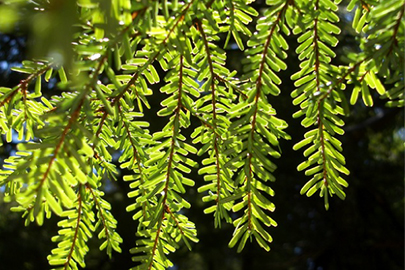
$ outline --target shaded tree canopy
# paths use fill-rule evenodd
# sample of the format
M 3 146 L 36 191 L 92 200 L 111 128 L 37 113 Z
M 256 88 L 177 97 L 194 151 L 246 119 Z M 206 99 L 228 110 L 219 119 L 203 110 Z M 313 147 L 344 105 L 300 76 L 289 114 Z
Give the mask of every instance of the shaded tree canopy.
M 193 268 L 185 262 L 172 263 L 177 253 L 186 254 L 184 249 L 198 249 L 201 234 L 207 237 L 215 235 L 210 228 L 199 228 L 197 220 L 203 219 L 196 210 L 213 217 L 211 226 L 229 231 L 228 246 L 241 253 L 247 244 L 249 250 L 269 250 L 278 221 L 275 207 L 290 202 L 292 194 L 319 195 L 326 210 L 335 211 L 334 206 L 344 209 L 356 205 L 359 215 L 374 202 L 383 213 L 363 212 L 365 222 L 373 220 L 373 215 L 386 215 L 391 240 L 404 233 L 401 214 L 403 174 L 398 170 L 403 164 L 404 134 L 402 108 L 404 104 L 404 18 L 405 4 L 401 1 L 279 0 L 257 1 L 230 0 L 224 1 L 134 1 L 126 0 L 104 1 L 87 0 L 67 1 L 9 1 L 0 4 L 0 16 L 5 18 L 0 27 L 2 32 L 27 31 L 30 35 L 28 41 L 29 59 L 12 68 L 23 75 L 15 85 L 0 86 L 0 130 L 6 151 L 0 178 L 4 201 L 10 203 L 12 211 L 21 213 L 26 225 L 33 223 L 42 226 L 47 218 L 58 228 L 52 238 L 53 248 L 47 257 L 49 264 L 57 269 L 78 269 L 94 263 L 104 250 L 112 262 L 119 252 L 130 253 L 133 261 L 127 263 L 135 269 Z M 365 170 L 351 164 L 349 158 L 364 150 L 364 163 L 372 163 L 379 178 L 371 183 L 367 182 Z M 401 269 L 402 262 L 397 262 L 404 244 L 394 240 L 392 269 Z M 231 269 L 260 269 L 262 261 L 253 259 Z M 326 245 L 323 250 L 310 255 L 322 262 L 334 248 Z M 311 208 L 299 210 L 300 215 L 314 215 L 313 205 L 320 202 L 307 199 Z M 121 219 L 129 231 L 136 236 L 121 237 Z M 350 184 L 354 184 L 353 200 L 344 203 Z M 293 214 L 280 219 L 294 230 Z M 294 254 L 302 255 L 302 247 L 293 246 Z M 383 196 L 380 190 L 388 185 L 392 188 Z M 133 221 L 129 221 L 122 208 L 131 214 Z M 201 269 L 217 269 L 207 263 Z M 284 269 L 290 265 L 281 263 L 275 266 Z M 335 263 L 336 267 L 345 268 L 345 264 Z M 239 262 L 232 255 L 231 264 Z M 382 256 L 381 263 L 391 260 Z M 351 136 L 345 141 L 345 132 Z

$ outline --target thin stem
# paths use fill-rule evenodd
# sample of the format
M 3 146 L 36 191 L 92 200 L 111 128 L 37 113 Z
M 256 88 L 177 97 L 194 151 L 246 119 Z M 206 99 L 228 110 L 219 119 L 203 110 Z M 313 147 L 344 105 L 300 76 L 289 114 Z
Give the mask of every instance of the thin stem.
M 182 227 L 181 227 L 179 222 L 173 213 L 170 209 L 170 208 L 166 206 L 165 210 L 167 214 L 168 212 L 170 216 L 174 221 L 177 227 L 177 229 L 178 227 L 180 232 L 183 236 L 187 236 L 186 235 L 183 230 Z

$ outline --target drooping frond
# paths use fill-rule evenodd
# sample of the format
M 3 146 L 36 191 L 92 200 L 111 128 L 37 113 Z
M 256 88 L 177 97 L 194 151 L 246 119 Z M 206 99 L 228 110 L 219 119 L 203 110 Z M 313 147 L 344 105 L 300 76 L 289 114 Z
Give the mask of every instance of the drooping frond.
M 289 7 L 288 1 L 280 1 L 269 8 L 257 24 L 257 30 L 247 43 L 249 47 L 246 51 L 247 57 L 243 62 L 245 72 L 248 82 L 245 83 L 245 96 L 239 97 L 239 104 L 230 109 L 230 116 L 234 119 L 230 127 L 231 137 L 228 142 L 234 150 L 230 153 L 232 158 L 227 164 L 235 171 L 236 177 L 235 183 L 236 189 L 232 200 L 239 201 L 231 208 L 235 213 L 244 210 L 242 216 L 233 222 L 236 228 L 233 236 L 229 244 L 231 248 L 239 242 L 238 253 L 242 250 L 248 238 L 254 237 L 261 247 L 269 251 L 268 243 L 273 239 L 261 225 L 277 226 L 276 222 L 268 216 L 268 211 L 274 211 L 275 207 L 268 197 L 273 196 L 274 192 L 267 184 L 275 179 L 272 173 L 277 167 L 268 157 L 277 158 L 281 156 L 278 147 L 278 138 L 290 138 L 283 130 L 288 126 L 284 121 L 276 117 L 276 112 L 269 102 L 269 95 L 276 96 L 280 91 L 277 85 L 282 82 L 275 73 L 287 67 L 282 59 L 287 57 L 285 51 L 289 47 L 281 34 L 282 30 L 289 31 L 282 19 Z
M 200 89 L 202 96 L 194 103 L 195 111 L 201 122 L 201 126 L 197 127 L 192 135 L 194 139 L 192 143 L 200 143 L 203 145 L 198 154 L 208 154 L 208 157 L 203 160 L 203 166 L 199 171 L 200 174 L 204 174 L 204 180 L 210 183 L 199 188 L 199 192 L 208 192 L 208 195 L 203 198 L 204 202 L 215 201 L 215 204 L 203 210 L 207 214 L 213 212 L 215 219 L 215 226 L 220 228 L 222 218 L 231 223 L 231 219 L 227 212 L 230 210 L 231 202 L 223 202 L 224 199 L 230 196 L 233 189 L 232 173 L 225 165 L 227 162 L 226 150 L 224 143 L 230 123 L 226 115 L 232 105 L 233 95 L 232 87 L 228 83 L 231 77 L 228 70 L 225 66 L 226 55 L 224 51 L 213 43 L 216 39 L 215 31 L 207 31 L 208 23 L 215 18 L 203 18 L 205 19 L 196 21 L 196 27 L 192 28 L 193 34 L 193 41 L 195 45 L 195 56 L 193 61 L 197 63 L 199 74 L 196 79 L 201 85 Z
M 298 166 L 298 170 L 305 170 L 305 174 L 312 177 L 301 190 L 301 194 L 313 195 L 316 191 L 320 189 L 320 196 L 325 198 L 325 209 L 329 208 L 328 197 L 335 194 L 344 200 L 345 194 L 341 188 L 347 187 L 347 183 L 339 174 L 350 174 L 345 167 L 345 159 L 341 153 L 342 149 L 340 141 L 335 138 L 336 134 L 343 135 L 343 122 L 338 115 L 345 115 L 341 104 L 343 84 L 335 79 L 339 71 L 336 67 L 329 62 L 337 55 L 331 48 L 337 46 L 338 40 L 335 36 L 341 32 L 336 25 L 340 18 L 336 15 L 338 1 L 317 1 L 303 2 L 297 7 L 303 17 L 294 29 L 294 34 L 300 34 L 297 40 L 301 44 L 297 47 L 296 52 L 300 61 L 300 71 L 293 75 L 291 79 L 296 80 L 295 85 L 297 89 L 293 91 L 291 95 L 294 99 L 293 104 L 300 105 L 300 109 L 293 117 L 304 117 L 301 123 L 305 128 L 314 127 L 305 134 L 305 139 L 295 145 L 293 149 L 297 150 L 307 145 L 304 155 L 308 159 Z
M 6 141 L 11 143 L 12 137 L 12 130 L 17 131 L 19 140 L 31 140 L 34 136 L 34 129 L 36 124 L 43 125 L 44 124 L 40 117 L 43 113 L 49 110 L 42 102 L 38 102 L 36 99 L 42 96 L 41 88 L 42 84 L 42 78 L 48 79 L 52 72 L 52 63 L 45 61 L 40 61 L 36 62 L 30 61 L 24 61 L 22 67 L 17 68 L 13 68 L 13 70 L 23 73 L 31 74 L 27 78 L 23 80 L 15 87 L 11 89 L 10 88 L 0 87 L 0 91 L 2 95 L 0 99 L 0 115 L 1 113 L 0 123 L 1 133 L 6 135 Z M 59 74 L 64 74 L 63 69 L 59 69 Z M 35 91 L 30 91 L 28 90 L 33 87 Z
M 382 97 L 390 99 L 387 103 L 388 106 L 404 106 L 404 98 L 403 94 L 404 84 L 403 76 L 404 54 L 404 4 L 400 1 L 373 1 L 367 5 L 367 10 L 361 2 L 352 1 L 348 8 L 350 10 L 356 8 L 354 17 L 357 18 L 361 9 L 367 19 L 359 19 L 358 23 L 353 25 L 358 32 L 363 28 L 364 35 L 367 36 L 367 43 L 362 38 L 360 44 L 361 52 L 348 54 L 351 64 L 348 69 L 348 84 L 353 84 L 353 89 L 350 100 L 351 105 L 355 104 L 360 96 L 366 106 L 373 106 L 373 96 L 376 96 L 374 90 Z M 372 26 L 365 26 L 361 28 L 357 25 L 362 25 L 366 21 L 373 21 Z M 386 91 L 385 85 L 393 85 L 393 87 Z
M 190 153 L 196 153 L 196 149 L 184 141 L 185 137 L 180 132 L 182 128 L 187 128 L 190 124 L 190 113 L 183 104 L 190 104 L 190 94 L 199 95 L 185 77 L 189 67 L 182 55 L 174 55 L 170 63 L 179 67 L 168 74 L 165 81 L 172 82 L 161 89 L 161 91 L 171 95 L 161 103 L 165 107 L 158 112 L 158 116 L 170 116 L 170 120 L 161 132 L 154 134 L 153 138 L 160 143 L 148 150 L 150 159 L 145 162 L 145 166 L 148 167 L 148 181 L 140 184 L 140 188 L 146 192 L 144 196 L 138 198 L 139 202 L 147 200 L 153 214 L 149 216 L 138 215 L 143 229 L 138 232 L 139 236 L 146 238 L 138 241 L 137 247 L 130 251 L 135 255 L 134 260 L 142 264 L 136 268 L 143 269 L 159 269 L 163 266 L 168 267 L 173 264 L 165 256 L 179 247 L 177 242 L 181 240 L 190 248 L 189 240 L 197 242 L 195 227 L 180 211 L 184 208 L 189 208 L 190 204 L 179 195 L 186 192 L 184 186 L 194 186 L 194 181 L 185 177 L 183 173 L 190 173 L 190 168 L 196 164 L 186 156 Z
M 94 230 L 95 231 L 99 230 L 98 237 L 100 239 L 106 239 L 100 246 L 100 250 L 105 250 L 111 259 L 112 254 L 112 250 L 119 252 L 121 252 L 121 248 L 119 246 L 123 241 L 120 235 L 116 231 L 117 222 L 111 213 L 111 204 L 102 198 L 104 194 L 103 192 L 97 189 L 92 188 L 89 184 L 86 184 L 86 192 L 89 193 L 90 201 L 94 207 L 96 211 L 97 215 L 96 214 L 97 219 Z
M 84 184 L 88 182 L 87 176 L 90 172 L 90 168 L 85 160 L 93 157 L 93 153 L 92 149 L 86 140 L 86 136 L 82 132 L 83 126 L 76 122 L 80 115 L 79 111 L 84 102 L 85 95 L 80 94 L 70 97 L 77 102 L 77 106 L 71 114 L 64 114 L 70 117 L 68 123 L 52 121 L 52 126 L 49 125 L 36 132 L 36 138 L 42 140 L 41 143 L 37 142 L 33 142 L 19 145 L 20 151 L 16 157 L 12 157 L 6 161 L 12 167 L 14 171 L 2 171 L 2 173 L 9 174 L 6 183 L 13 186 L 18 185 L 20 188 L 9 195 L 15 195 L 16 199 L 23 208 L 31 213 L 28 214 L 30 222 L 37 218 L 42 219 L 43 214 L 39 215 L 45 209 L 40 205 L 47 204 L 59 216 L 62 212 L 61 204 L 67 208 L 71 208 L 76 197 L 75 187 L 80 183 Z M 34 166 L 35 170 L 30 170 L 30 166 Z M 46 117 L 44 121 L 50 121 Z M 63 120 L 63 116 L 59 119 Z
M 93 223 L 95 219 L 92 210 L 92 204 L 87 203 L 93 198 L 89 198 L 90 193 L 85 190 L 84 186 L 80 184 L 78 188 L 79 190 L 76 201 L 74 202 L 75 206 L 70 210 L 64 211 L 60 216 L 66 218 L 58 223 L 58 226 L 62 228 L 59 230 L 58 235 L 52 238 L 52 242 L 58 242 L 58 247 L 52 250 L 52 254 L 48 256 L 49 264 L 52 266 L 59 266 L 55 269 L 71 270 L 69 269 L 75 270 L 79 269 L 78 265 L 83 268 L 86 266 L 85 263 L 84 258 L 89 249 L 86 243 L 93 233 L 95 229 Z

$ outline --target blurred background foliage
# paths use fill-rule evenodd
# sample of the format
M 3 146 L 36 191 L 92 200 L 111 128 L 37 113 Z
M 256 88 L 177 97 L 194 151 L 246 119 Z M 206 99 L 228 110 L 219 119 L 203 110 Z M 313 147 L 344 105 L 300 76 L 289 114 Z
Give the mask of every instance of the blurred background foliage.
M 301 153 L 292 150 L 292 146 L 302 138 L 304 131 L 298 119 L 291 119 L 296 109 L 292 104 L 290 94 L 294 87 L 288 78 L 298 70 L 297 58 L 292 49 L 286 64 L 290 67 L 279 75 L 283 82 L 281 95 L 270 100 L 282 119 L 290 119 L 287 131 L 292 137 L 292 141 L 281 141 L 283 159 L 277 162 L 278 168 L 274 173 L 277 181 L 272 184 L 276 194 L 274 201 L 277 208 L 272 217 L 278 222 L 278 228 L 272 228 L 270 232 L 274 239 L 270 252 L 266 252 L 254 244 L 249 244 L 240 255 L 227 246 L 234 227 L 226 223 L 221 230 L 214 228 L 212 216 L 204 215 L 201 194 L 197 193 L 196 188 L 190 188 L 185 196 L 192 205 L 187 216 L 196 223 L 200 241 L 190 252 L 184 247 L 171 256 L 175 265 L 172 269 L 187 270 L 224 270 L 305 269 L 312 270 L 357 269 L 404 269 L 404 150 L 405 134 L 403 109 L 385 107 L 385 101 L 377 99 L 373 108 L 365 107 L 361 102 L 351 108 L 351 114 L 346 120 L 345 136 L 341 137 L 350 175 L 347 179 L 349 183 L 346 201 L 332 200 L 328 212 L 318 198 L 308 198 L 298 193 L 307 179 L 294 169 L 303 159 Z M 9 71 L 11 67 L 19 66 L 23 60 L 35 56 L 60 55 L 62 59 L 70 59 L 70 44 L 74 31 L 71 27 L 75 20 L 73 1 L 51 1 L 53 7 L 49 12 L 35 15 L 27 13 L 23 7 L 0 5 L 0 85 L 11 87 L 18 84 L 24 75 Z M 10 270 L 33 269 L 49 269 L 46 257 L 54 246 L 50 239 L 57 234 L 57 219 L 55 215 L 41 227 L 33 224 L 26 228 L 19 214 L 10 212 L 10 204 L 4 204 L 0 191 L 0 269 Z M 134 246 L 136 225 L 125 209 L 131 202 L 126 195 L 130 188 L 119 177 L 118 181 L 107 183 L 106 198 L 112 205 L 114 215 L 118 221 L 118 231 L 124 240 L 121 254 L 114 254 L 112 259 L 98 249 L 98 239 L 90 239 L 90 251 L 86 257 L 87 269 L 128 269 L 133 265 L 129 249 Z M 342 32 L 336 54 L 342 55 L 357 48 L 358 44 L 351 26 L 350 15 L 344 10 L 340 10 Z M 156 116 L 160 102 L 166 97 L 158 91 L 160 84 L 151 86 L 155 91 L 151 101 L 152 109 L 147 112 L 152 132 L 159 130 L 166 122 Z M 229 68 L 239 70 L 242 53 L 231 44 L 227 50 Z M 15 150 L 15 141 L 0 147 L 0 163 Z M 56 81 L 51 81 L 43 91 L 44 95 L 53 95 L 56 90 Z M 197 187 L 204 181 L 195 168 L 192 175 Z M 264 1 L 257 1 L 252 5 L 259 10 L 264 7 Z M 296 48 L 295 37 L 286 37 L 291 47 Z M 341 58 L 337 57 L 334 64 L 340 65 Z

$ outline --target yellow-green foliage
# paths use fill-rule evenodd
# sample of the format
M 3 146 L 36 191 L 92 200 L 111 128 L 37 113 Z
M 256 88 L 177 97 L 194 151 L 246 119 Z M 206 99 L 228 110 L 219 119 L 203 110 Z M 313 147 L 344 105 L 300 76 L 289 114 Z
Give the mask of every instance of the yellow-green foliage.
M 0 173 L 0 184 L 5 187 L 6 200 L 18 202 L 13 210 L 22 212 L 27 224 L 34 221 L 40 225 L 53 214 L 61 217 L 59 234 L 51 239 L 58 244 L 48 257 L 50 265 L 59 269 L 77 269 L 85 266 L 85 255 L 88 251 L 87 240 L 97 233 L 102 242 L 101 246 L 110 256 L 113 250 L 120 252 L 122 239 L 115 230 L 117 225 L 110 205 L 103 197 L 105 179 L 115 180 L 118 172 L 111 153 L 120 152 L 119 166 L 131 172 L 123 177 L 132 190 L 128 195 L 134 202 L 126 208 L 133 213 L 139 239 L 131 250 L 137 269 L 165 269 L 173 265 L 166 256 L 184 243 L 190 250 L 193 242 L 198 242 L 196 226 L 185 214 L 190 205 L 183 197 L 188 187 L 196 185 L 194 180 L 187 177 L 193 167 L 198 167 L 206 182 L 197 188 L 207 206 L 205 213 L 212 213 L 217 227 L 223 222 L 233 223 L 236 229 L 228 245 L 241 251 L 248 239 L 254 239 L 267 251 L 272 238 L 266 227 L 278 225 L 270 216 L 275 207 L 270 198 L 275 195 L 271 185 L 281 153 L 278 140 L 291 138 L 286 132 L 287 122 L 279 118 L 271 103 L 281 91 L 291 91 L 292 102 L 299 107 L 294 116 L 302 118 L 302 126 L 308 129 L 303 140 L 295 144 L 294 149 L 304 148 L 305 161 L 297 167 L 312 178 L 303 186 L 301 193 L 310 196 L 319 191 L 327 210 L 330 196 L 336 195 L 344 200 L 348 176 L 339 136 L 345 132 L 343 117 L 349 113 L 349 106 L 361 98 L 366 106 L 373 106 L 373 97 L 389 98 L 388 106 L 404 106 L 404 2 L 396 0 L 352 0 L 346 8 L 339 0 L 267 0 L 264 9 L 254 10 L 251 0 L 158 0 L 154 1 L 108 0 L 47 1 L 6 1 L 0 7 L 0 14 L 6 10 L 11 11 L 3 30 L 11 29 L 23 12 L 17 12 L 22 6 L 33 21 L 37 59 L 26 61 L 14 71 L 29 74 L 14 88 L 0 87 L 0 131 L 10 143 L 14 133 L 19 136 L 18 152 L 7 159 Z M 359 36 L 359 50 L 345 54 L 346 66 L 333 65 L 341 31 L 337 24 L 343 14 L 353 17 L 353 31 Z M 168 121 L 161 131 L 151 134 L 148 129 L 150 124 L 144 116 L 145 109 L 149 109 L 154 87 L 159 82 L 159 92 L 168 95 L 157 114 Z M 299 60 L 299 71 L 292 76 L 296 89 L 285 89 L 278 73 L 289 68 L 284 60 L 295 51 Z M 243 74 L 228 70 L 225 50 L 229 45 L 245 52 L 245 58 L 241 60 Z M 49 98 L 42 95 L 42 87 L 53 77 L 57 78 L 59 91 Z M 300 45 L 296 49 L 288 43 L 292 35 Z M 184 129 L 195 128 L 189 139 L 184 134 Z M 201 163 L 197 166 L 196 155 L 204 156 Z

